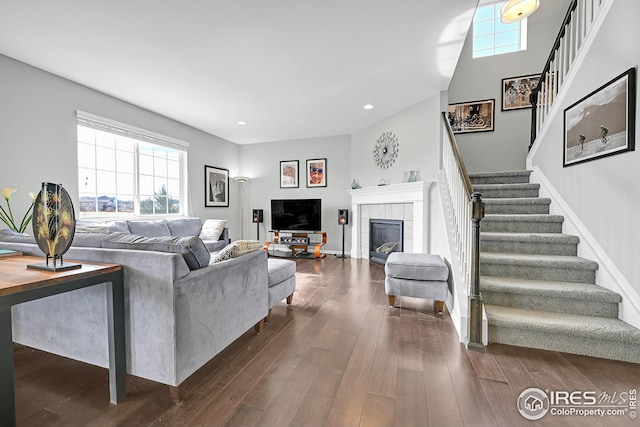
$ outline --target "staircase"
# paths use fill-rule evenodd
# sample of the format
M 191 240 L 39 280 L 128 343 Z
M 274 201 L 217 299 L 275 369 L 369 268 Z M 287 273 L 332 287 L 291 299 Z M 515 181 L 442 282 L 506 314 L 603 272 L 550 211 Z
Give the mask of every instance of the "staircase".
M 597 263 L 577 256 L 578 237 L 562 234 L 563 217 L 549 214 L 551 199 L 539 198 L 539 184 L 529 183 L 530 171 L 470 174 L 474 191 L 481 193 L 485 204 L 485 217 L 481 223 L 480 256 L 480 285 L 488 320 L 488 343 L 499 343 L 579 354 L 610 359 L 640 363 L 640 331 L 618 319 L 618 305 L 622 300 L 621 296 L 596 284 Z

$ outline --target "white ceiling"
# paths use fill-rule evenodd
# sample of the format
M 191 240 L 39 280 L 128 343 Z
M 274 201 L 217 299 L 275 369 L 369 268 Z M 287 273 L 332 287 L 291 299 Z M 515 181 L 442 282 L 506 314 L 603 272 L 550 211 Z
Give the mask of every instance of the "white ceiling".
M 0 0 L 0 53 L 239 144 L 350 134 L 448 88 L 478 0 L 55 0 Z M 376 108 L 365 111 L 362 106 L 372 103 Z M 247 126 L 238 126 L 238 120 L 247 121 Z

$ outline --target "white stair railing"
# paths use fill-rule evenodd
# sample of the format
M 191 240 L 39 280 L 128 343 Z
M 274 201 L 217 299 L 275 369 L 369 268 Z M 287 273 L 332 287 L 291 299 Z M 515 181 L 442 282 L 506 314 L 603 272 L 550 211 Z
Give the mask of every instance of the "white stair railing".
M 480 293 L 479 254 L 480 222 L 484 215 L 484 206 L 480 194 L 474 192 L 452 129 L 447 119 L 446 113 L 442 113 L 443 119 L 443 134 L 450 143 L 443 142 L 442 163 L 442 183 L 450 201 L 450 212 L 453 231 L 454 249 L 461 266 L 462 274 L 469 303 L 469 337 L 468 348 L 479 350 L 484 349 L 482 334 L 482 299 Z
M 537 88 L 532 91 L 531 97 L 532 109 L 530 150 L 551 111 L 554 102 L 566 81 L 572 65 L 584 45 L 586 39 L 594 31 L 594 24 L 606 7 L 615 0 L 573 0 L 563 22 L 549 57 L 541 74 L 541 78 Z

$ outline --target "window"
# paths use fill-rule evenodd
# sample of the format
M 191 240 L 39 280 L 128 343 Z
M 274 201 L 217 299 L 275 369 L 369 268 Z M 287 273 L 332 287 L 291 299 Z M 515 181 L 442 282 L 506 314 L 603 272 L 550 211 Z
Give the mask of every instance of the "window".
M 481 6 L 477 8 L 473 21 L 473 58 L 485 57 L 524 50 L 526 50 L 526 44 L 527 22 L 526 18 L 519 22 L 508 24 L 503 24 L 500 20 L 499 13 L 501 6 L 506 2 L 500 2 Z
M 79 196 L 79 217 L 107 216 L 158 215 L 186 214 L 186 178 L 187 143 L 85 113 L 77 112 L 77 121 Z

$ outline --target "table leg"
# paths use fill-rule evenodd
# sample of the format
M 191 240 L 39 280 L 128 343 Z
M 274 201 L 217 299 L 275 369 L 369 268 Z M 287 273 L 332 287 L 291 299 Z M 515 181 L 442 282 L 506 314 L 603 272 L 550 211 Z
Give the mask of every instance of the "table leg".
M 14 364 L 12 334 L 11 305 L 7 304 L 0 304 L 0 420 L 3 426 L 16 426 L 16 420 L 14 372 Z
M 126 386 L 125 382 L 126 368 L 125 333 L 124 318 L 124 291 L 122 270 L 116 274 L 116 277 L 112 281 L 107 283 L 108 334 L 109 336 L 109 373 L 110 395 L 110 402 L 116 404 L 125 399 L 126 393 Z

